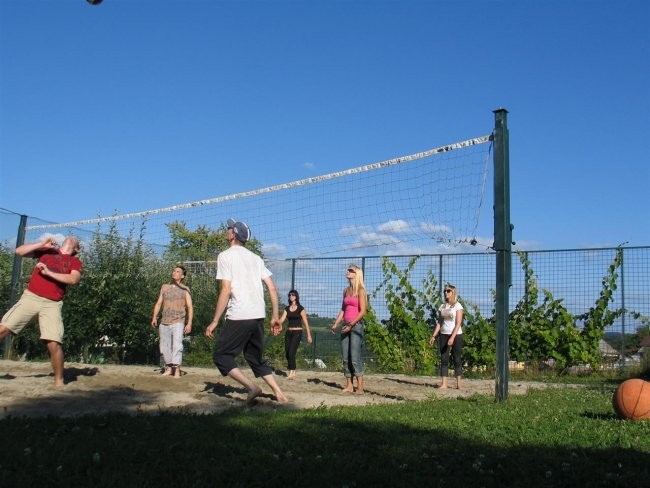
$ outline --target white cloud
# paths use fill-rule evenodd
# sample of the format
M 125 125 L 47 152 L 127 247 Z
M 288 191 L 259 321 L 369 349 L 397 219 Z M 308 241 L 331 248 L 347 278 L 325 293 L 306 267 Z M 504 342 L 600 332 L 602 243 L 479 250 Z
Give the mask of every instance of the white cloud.
M 282 257 L 286 251 L 286 247 L 284 245 L 280 244 L 269 243 L 269 244 L 262 244 L 262 250 L 265 256 L 271 257 Z
M 391 220 L 379 225 L 376 229 L 380 232 L 387 233 L 398 233 L 405 232 L 411 230 L 411 225 L 407 221 L 400 219 L 396 220 Z
M 372 232 L 362 232 L 355 237 L 357 237 L 356 241 L 352 245 L 352 247 L 357 248 L 361 248 L 381 246 L 394 245 L 398 244 L 400 241 L 396 237 L 380 233 Z
M 338 231 L 339 235 L 344 236 L 355 236 L 361 233 L 368 232 L 372 228 L 369 226 L 344 226 Z
M 420 230 L 426 233 L 436 234 L 440 233 L 449 234 L 453 231 L 449 226 L 442 224 L 436 224 L 425 222 L 420 223 Z

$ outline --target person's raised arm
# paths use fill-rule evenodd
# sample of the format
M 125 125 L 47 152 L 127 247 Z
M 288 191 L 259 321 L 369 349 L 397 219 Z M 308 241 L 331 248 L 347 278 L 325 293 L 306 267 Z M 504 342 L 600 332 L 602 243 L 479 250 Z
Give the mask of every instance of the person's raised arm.
M 57 241 L 53 238 L 46 238 L 38 242 L 24 244 L 16 248 L 15 254 L 21 257 L 33 257 L 34 251 L 55 249 L 57 246 Z

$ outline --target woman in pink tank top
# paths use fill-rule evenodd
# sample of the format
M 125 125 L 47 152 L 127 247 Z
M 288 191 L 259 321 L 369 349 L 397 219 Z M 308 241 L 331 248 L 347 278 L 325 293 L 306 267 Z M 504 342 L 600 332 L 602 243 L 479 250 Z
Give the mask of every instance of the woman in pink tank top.
M 342 307 L 331 329 L 334 334 L 339 324 L 343 321 L 343 325 L 340 336 L 346 384 L 342 391 L 344 393 L 354 393 L 353 377 L 357 378 L 357 385 L 356 394 L 364 394 L 363 382 L 364 368 L 362 354 L 362 349 L 364 333 L 364 325 L 363 318 L 366 314 L 367 302 L 367 297 L 363 280 L 363 270 L 355 265 L 350 265 L 345 273 L 350 285 L 344 291 L 343 296 Z

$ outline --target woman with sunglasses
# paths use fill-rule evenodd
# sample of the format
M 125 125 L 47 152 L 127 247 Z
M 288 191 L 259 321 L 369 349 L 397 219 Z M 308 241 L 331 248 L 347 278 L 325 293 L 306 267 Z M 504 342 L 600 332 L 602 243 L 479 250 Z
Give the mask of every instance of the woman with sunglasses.
M 457 389 L 461 388 L 462 369 L 461 352 L 463 344 L 462 325 L 464 310 L 458 299 L 457 290 L 453 285 L 446 284 L 444 291 L 444 303 L 440 306 L 438 321 L 429 342 L 432 347 L 438 333 L 440 336 L 439 346 L 441 358 L 441 374 L 442 380 L 440 388 L 445 389 L 448 387 L 448 373 L 450 350 L 453 359 Z
M 308 344 L 313 343 L 306 312 L 304 308 L 299 301 L 299 293 L 295 290 L 290 290 L 288 294 L 289 305 L 285 308 L 279 324 L 283 324 L 288 318 L 288 326 L 285 335 L 285 354 L 288 365 L 288 369 L 287 380 L 294 380 L 296 375 L 296 356 L 297 350 L 302 338 L 303 324 L 306 331 Z
M 353 376 L 357 378 L 357 387 L 356 394 L 364 394 L 363 380 L 364 366 L 361 352 L 364 334 L 364 325 L 363 318 L 366 314 L 367 302 L 367 297 L 363 280 L 363 271 L 357 265 L 350 265 L 347 270 L 346 275 L 350 285 L 344 290 L 342 307 L 331 329 L 334 334 L 339 324 L 343 321 L 344 325 L 341 331 L 341 338 L 342 354 L 346 384 L 342 393 L 354 393 Z

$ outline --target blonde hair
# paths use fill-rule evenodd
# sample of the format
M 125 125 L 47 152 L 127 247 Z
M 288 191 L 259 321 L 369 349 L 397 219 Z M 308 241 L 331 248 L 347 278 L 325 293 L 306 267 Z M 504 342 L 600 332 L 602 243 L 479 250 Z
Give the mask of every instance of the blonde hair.
M 359 296 L 361 290 L 365 291 L 365 286 L 363 278 L 363 272 L 361 268 L 354 264 L 350 264 L 347 269 L 354 269 L 355 271 L 354 277 L 350 281 L 350 287 L 352 291 L 352 296 Z
M 456 304 L 458 300 L 458 294 L 457 290 L 455 286 L 450 284 L 446 284 L 444 288 L 444 289 L 448 289 L 452 290 L 451 296 L 448 298 L 450 298 L 448 302 L 452 305 Z

